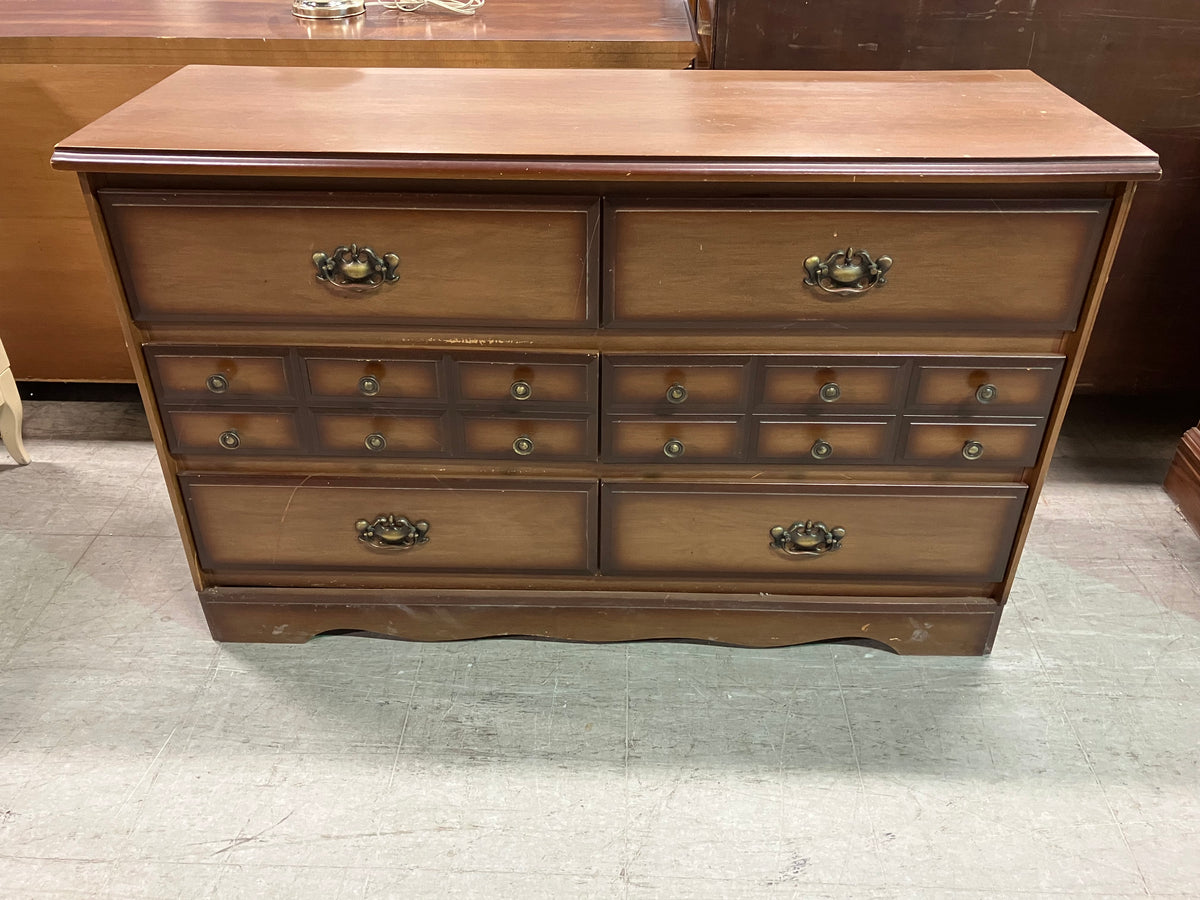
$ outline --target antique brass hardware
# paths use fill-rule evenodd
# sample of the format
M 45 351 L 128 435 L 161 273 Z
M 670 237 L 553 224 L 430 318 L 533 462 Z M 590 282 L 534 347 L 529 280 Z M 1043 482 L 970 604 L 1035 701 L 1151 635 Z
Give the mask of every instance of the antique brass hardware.
M 207 389 L 214 394 L 220 394 L 226 392 L 230 386 L 226 376 L 218 372 L 207 377 L 205 384 Z
M 385 436 L 379 433 L 371 433 L 366 436 L 364 443 L 366 449 L 376 452 L 386 449 L 387 443 Z
M 964 443 L 962 450 L 963 457 L 969 460 L 977 460 L 983 455 L 984 449 L 982 442 L 971 440 Z
M 842 396 L 842 391 L 839 385 L 835 382 L 829 382 L 821 386 L 819 393 L 819 397 L 824 402 L 831 403 L 837 401 Z
M 833 455 L 833 448 L 830 443 L 821 439 L 819 439 L 813 443 L 810 452 L 812 457 L 819 460 L 827 459 Z
M 515 439 L 512 446 L 515 453 L 522 456 L 526 456 L 532 454 L 534 450 L 534 441 L 527 436 L 521 436 Z
M 359 248 L 357 244 L 337 247 L 331 254 L 319 252 L 313 254 L 312 259 L 317 271 L 317 279 L 336 287 L 359 291 L 374 290 L 383 284 L 399 281 L 399 275 L 395 273 L 401 259 L 395 253 L 387 253 L 381 257 L 368 247 Z
M 666 390 L 666 399 L 673 404 L 682 404 L 688 397 L 688 391 L 682 384 L 674 383 Z
M 666 442 L 663 447 L 663 452 L 666 457 L 673 459 L 680 457 L 684 454 L 685 449 L 683 442 L 677 439 L 671 439 Z
M 532 387 L 527 381 L 519 380 L 512 383 L 510 387 L 510 395 L 513 399 L 520 400 L 529 400 L 532 396 Z
M 406 517 L 391 515 L 380 515 L 372 521 L 358 520 L 355 525 L 359 540 L 372 548 L 402 550 L 411 548 L 428 542 L 429 523 L 424 521 L 410 522 Z
M 988 383 L 982 385 L 976 390 L 975 395 L 978 402 L 986 404 L 991 402 L 997 398 L 998 394 L 998 388 L 993 384 Z
M 228 450 L 235 450 L 239 448 L 240 444 L 240 438 L 238 434 L 235 430 L 228 430 L 223 432 L 219 436 L 218 441 L 221 447 Z
M 775 526 L 770 529 L 771 548 L 789 557 L 808 556 L 817 556 L 840 549 L 846 534 L 846 529 L 841 527 L 828 528 L 824 523 L 808 520 L 795 523 L 788 528 L 781 526 Z
M 361 394 L 365 396 L 375 396 L 381 391 L 381 385 L 379 381 L 376 377 L 368 375 L 361 378 L 358 383 L 358 389 Z
M 828 293 L 843 295 L 864 293 L 872 288 L 886 283 L 885 273 L 893 266 L 893 260 L 886 255 L 873 260 L 867 251 L 849 247 L 842 251 L 834 251 L 823 263 L 819 256 L 811 256 L 803 262 L 809 277 L 804 280 L 805 285 L 815 286 Z

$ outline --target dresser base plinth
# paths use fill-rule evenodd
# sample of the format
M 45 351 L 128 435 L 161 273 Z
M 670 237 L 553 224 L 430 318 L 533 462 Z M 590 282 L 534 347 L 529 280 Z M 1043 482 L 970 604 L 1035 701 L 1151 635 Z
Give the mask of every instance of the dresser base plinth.
M 215 641 L 302 643 L 324 632 L 365 632 L 415 641 L 447 641 L 501 636 L 596 642 L 675 639 L 752 647 L 775 647 L 823 641 L 866 640 L 903 655 L 986 655 L 1002 609 L 994 600 L 979 598 L 922 600 L 889 598 L 789 598 L 755 595 L 621 593 L 358 590 L 259 588 L 212 588 L 198 594 Z

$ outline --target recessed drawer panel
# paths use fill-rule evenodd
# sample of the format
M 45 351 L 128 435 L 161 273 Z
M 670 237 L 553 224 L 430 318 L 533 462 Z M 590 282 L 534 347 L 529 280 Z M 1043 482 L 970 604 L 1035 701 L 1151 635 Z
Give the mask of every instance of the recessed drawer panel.
M 744 417 L 714 418 L 679 418 L 667 420 L 636 417 L 617 418 L 611 417 L 606 420 L 606 461 L 639 461 L 668 463 L 723 462 L 741 459 L 745 421 Z
M 1008 465 L 1032 466 L 1036 460 L 1045 426 L 1045 419 L 1008 419 L 1004 420 L 909 418 L 905 424 L 905 433 L 901 439 L 900 461 L 904 463 L 977 466 Z
M 180 478 L 202 568 L 212 571 L 278 569 L 290 571 L 503 572 L 584 573 L 594 570 L 592 521 L 596 515 L 595 482 L 434 480 L 390 480 L 194 475 Z
M 285 402 L 291 399 L 292 391 L 288 380 L 286 362 L 281 354 L 240 353 L 236 355 L 206 354 L 204 349 L 163 348 L 146 346 L 145 353 L 156 396 L 160 403 L 191 401 L 210 403 L 226 401 Z
M 566 198 L 465 198 L 411 195 L 392 199 L 377 195 L 101 191 L 100 198 L 134 319 L 152 321 L 222 318 L 226 321 L 313 320 L 354 323 L 489 323 L 495 326 L 581 326 L 593 320 L 596 271 L 594 241 L 589 240 L 598 205 L 595 200 Z
M 523 459 L 534 461 L 555 459 L 594 460 L 597 453 L 595 436 L 590 426 L 594 419 L 584 418 L 512 418 L 499 416 L 463 415 L 464 456 L 494 459 Z
M 732 203 L 618 202 L 606 207 L 605 245 L 611 272 L 606 317 L 613 325 L 719 326 L 723 328 L 888 326 L 945 331 L 1018 330 L 1073 330 L 1107 219 L 1109 200 L 1066 201 L 956 201 L 802 204 L 761 203 L 756 209 Z
M 556 362 L 540 361 L 459 361 L 456 365 L 459 396 L 463 401 L 493 404 L 526 404 L 533 405 L 545 402 L 579 405 L 588 404 L 594 395 L 595 369 L 594 358 L 580 356 L 577 360 Z
M 295 415 L 289 412 L 263 411 L 238 411 L 232 410 L 198 411 L 166 410 L 164 420 L 170 449 L 176 453 L 206 453 L 240 455 L 280 453 L 292 454 L 301 451 L 302 444 Z
M 917 363 L 908 405 L 909 409 L 934 412 L 951 411 L 981 415 L 1020 412 L 1041 416 L 1048 413 L 1053 402 L 1065 358 L 1056 356 L 1031 358 L 1027 360 L 1008 358 L 942 359 Z
M 783 461 L 832 465 L 847 463 L 888 462 L 893 454 L 895 417 L 882 417 L 875 419 L 849 421 L 825 419 L 816 420 L 762 419 L 758 421 L 755 458 L 762 461 Z
M 838 358 L 823 360 L 766 358 L 763 363 L 762 389 L 760 404 L 764 408 L 781 407 L 812 406 L 836 410 L 848 407 L 894 407 L 900 402 L 906 369 L 902 361 L 875 362 Z
M 303 361 L 307 372 L 310 395 L 319 399 L 333 399 L 439 401 L 445 399 L 445 391 L 439 373 L 439 361 L 434 358 L 409 358 L 361 359 L 310 357 Z
M 372 457 L 407 456 L 444 456 L 448 450 L 443 414 L 368 415 L 322 412 L 314 415 L 318 451 L 331 454 Z
M 615 410 L 653 409 L 663 412 L 687 412 L 697 409 L 708 409 L 740 413 L 745 404 L 747 371 L 745 361 L 716 358 L 706 362 L 692 357 L 684 360 L 614 357 L 605 357 L 604 387 L 606 409 Z
M 805 578 L 928 579 L 943 581 L 999 581 L 1003 577 L 1026 491 L 1023 485 L 980 486 L 714 485 L 650 485 L 618 482 L 603 485 L 602 572 L 606 574 L 652 575 L 797 577 L 799 587 Z

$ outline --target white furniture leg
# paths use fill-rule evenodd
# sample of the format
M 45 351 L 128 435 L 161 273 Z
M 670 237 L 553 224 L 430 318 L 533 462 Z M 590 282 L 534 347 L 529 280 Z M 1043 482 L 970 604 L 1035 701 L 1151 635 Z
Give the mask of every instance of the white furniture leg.
M 28 465 L 31 460 L 23 444 L 22 437 L 23 409 L 17 386 L 1 343 L 0 345 L 0 441 L 19 465 Z

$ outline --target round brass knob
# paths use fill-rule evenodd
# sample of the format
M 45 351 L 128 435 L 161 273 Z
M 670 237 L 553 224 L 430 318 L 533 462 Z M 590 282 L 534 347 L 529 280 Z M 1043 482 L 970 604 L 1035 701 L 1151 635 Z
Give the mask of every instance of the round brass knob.
M 380 392 L 381 388 L 380 382 L 376 377 L 367 375 L 361 378 L 358 383 L 358 389 L 361 394 L 365 396 L 375 396 Z
M 833 447 L 829 442 L 819 439 L 812 446 L 810 452 L 813 458 L 821 460 L 829 458 L 833 453 Z
M 533 453 L 534 449 L 534 443 L 532 439 L 527 436 L 521 436 L 513 441 L 513 449 L 516 454 L 523 456 L 527 456 Z
M 978 459 L 983 455 L 984 449 L 983 444 L 978 441 L 971 440 L 964 443 L 962 450 L 963 457 L 969 460 L 974 460 Z
M 215 394 L 220 394 L 226 392 L 230 386 L 227 377 L 222 374 L 217 373 L 208 376 L 205 383 L 208 390 Z
M 235 450 L 239 448 L 240 444 L 240 438 L 236 431 L 232 430 L 228 430 L 221 433 L 218 440 L 221 447 L 228 450 Z
M 364 441 L 364 445 L 368 450 L 376 452 L 382 451 L 386 448 L 387 442 L 385 436 L 379 433 L 372 433 L 367 435 Z
M 527 400 L 531 398 L 532 394 L 532 388 L 530 384 L 522 380 L 514 382 L 510 387 L 510 394 L 513 399 L 520 400 Z
M 996 399 L 998 395 L 998 388 L 993 384 L 988 383 L 980 386 L 975 393 L 977 401 L 984 404 L 989 403 Z
M 825 402 L 830 403 L 837 401 L 841 397 L 842 393 L 840 386 L 835 382 L 830 382 L 825 384 L 820 388 L 819 395 L 820 399 Z
M 665 456 L 672 459 L 680 457 L 684 454 L 685 450 L 684 443 L 676 439 L 671 439 L 666 442 L 663 447 L 663 452 Z
M 674 383 L 666 390 L 666 399 L 673 404 L 682 404 L 688 397 L 688 391 L 682 384 Z

